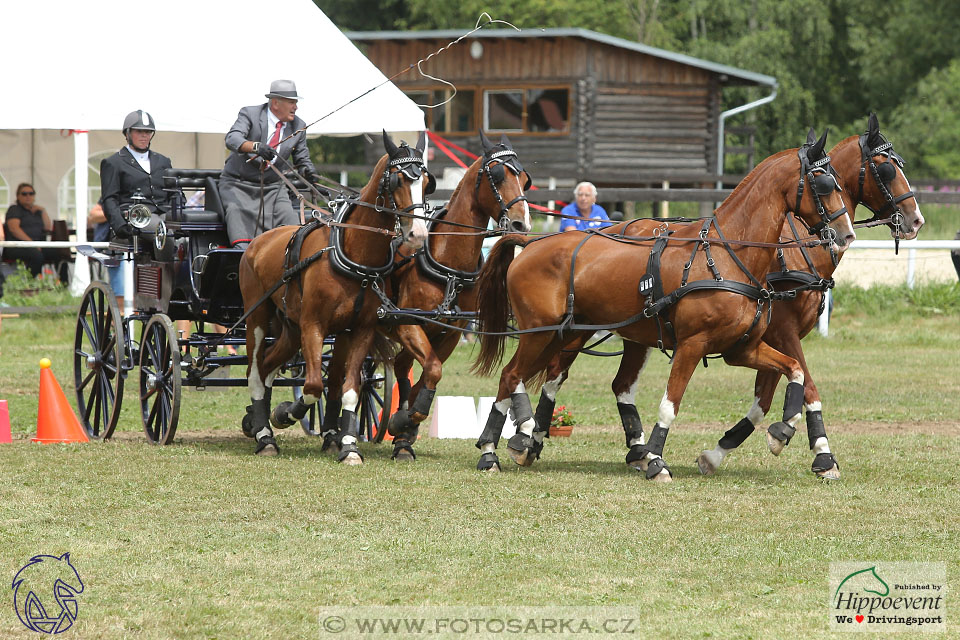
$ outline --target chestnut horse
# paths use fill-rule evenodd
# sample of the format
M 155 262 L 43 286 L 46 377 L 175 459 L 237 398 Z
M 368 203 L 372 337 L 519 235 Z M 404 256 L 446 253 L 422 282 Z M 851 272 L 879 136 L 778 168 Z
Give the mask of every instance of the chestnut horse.
M 480 328 L 493 334 L 481 336 L 481 351 L 474 368 L 485 375 L 502 359 L 507 321 L 511 308 L 521 332 L 516 352 L 501 374 L 498 395 L 477 445 L 481 450 L 479 470 L 499 470 L 495 449 L 509 408 L 519 431 L 508 442 L 508 452 L 518 465 L 532 464 L 537 446 L 536 422 L 524 384 L 537 378 L 572 336 L 556 329 L 593 332 L 597 326 L 606 326 L 642 349 L 659 344 L 674 351 L 670 376 L 649 443 L 645 443 L 638 419 L 628 436 L 627 464 L 645 471 L 646 478 L 667 483 L 673 478 L 662 456 L 665 440 L 693 371 L 704 356 L 719 352 L 728 364 L 772 371 L 789 379 L 782 421 L 791 426 L 800 419 L 804 374 L 799 362 L 761 342 L 769 311 L 769 293 L 753 274 L 764 274 L 775 253 L 779 232 L 789 210 L 842 249 L 856 237 L 824 150 L 826 133 L 816 144 L 775 154 L 757 165 L 718 209 L 714 218 L 678 230 L 651 246 L 608 238 L 597 234 L 563 233 L 533 241 L 511 234 L 496 244 L 481 274 L 478 287 Z M 646 304 L 643 293 L 662 291 Z M 515 247 L 526 247 L 514 260 Z M 810 186 L 798 193 L 800 180 Z
M 279 450 L 270 425 L 285 428 L 304 416 L 310 405 L 322 396 L 323 385 L 321 359 L 325 335 L 337 334 L 333 358 L 343 373 L 339 443 L 339 460 L 349 465 L 363 462 L 356 447 L 359 425 L 356 412 L 359 396 L 361 363 L 373 346 L 376 333 L 377 296 L 367 290 L 372 277 L 346 274 L 339 265 L 352 263 L 362 269 L 376 269 L 392 264 L 398 227 L 412 228 L 411 217 L 398 217 L 398 211 L 422 208 L 425 138 L 422 133 L 416 148 L 395 144 L 384 134 L 385 155 L 380 158 L 367 185 L 343 218 L 343 225 L 332 230 L 324 225 L 304 236 L 297 260 L 314 260 L 265 299 L 266 293 L 283 279 L 288 266 L 285 256 L 300 226 L 286 226 L 271 230 L 254 239 L 244 253 L 239 266 L 239 281 L 248 317 L 246 327 L 248 363 L 247 378 L 252 402 L 243 421 L 244 434 L 256 438 L 258 455 L 276 455 Z M 302 397 L 295 403 L 283 403 L 270 415 L 271 384 L 282 365 L 292 358 L 302 348 L 306 371 Z M 263 341 L 270 334 L 277 338 L 267 349 Z M 342 249 L 342 258 L 335 248 L 335 243 Z
M 473 288 L 481 258 L 481 248 L 488 221 L 492 221 L 504 230 L 527 232 L 531 226 L 529 208 L 524 194 L 532 182 L 506 136 L 502 135 L 499 144 L 491 143 L 481 130 L 479 134 L 484 154 L 470 166 L 454 191 L 448 204 L 430 223 L 430 233 L 420 249 L 405 244 L 398 252 L 398 267 L 388 280 L 391 302 L 401 309 L 476 311 L 476 296 Z M 398 411 L 390 418 L 389 431 L 393 438 L 395 460 L 415 460 L 413 447 L 420 424 L 430 412 L 437 385 L 442 377 L 442 366 L 456 347 L 466 322 L 453 320 L 443 324 L 403 324 L 379 329 L 403 347 L 393 363 L 399 392 Z M 423 367 L 420 379 L 411 388 L 408 375 L 415 359 Z M 335 395 L 334 381 L 340 378 L 331 368 L 329 393 Z M 329 415 L 325 417 L 325 425 L 337 411 L 335 402 L 328 402 Z M 411 397 L 415 399 L 411 408 L 409 401 Z
M 818 476 L 829 479 L 839 479 L 839 467 L 831 451 L 823 428 L 820 397 L 804 357 L 801 341 L 814 327 L 824 302 L 824 291 L 833 284 L 831 278 L 838 262 L 829 251 L 790 246 L 779 252 L 768 268 L 770 284 L 779 290 L 796 290 L 796 297 L 777 302 L 763 340 L 777 350 L 798 360 L 804 371 L 804 402 L 809 441 L 815 456 L 812 471 Z M 841 140 L 830 152 L 831 163 L 844 190 L 842 196 L 849 212 L 861 203 L 878 216 L 890 215 L 891 235 L 905 239 L 914 239 L 924 221 L 902 168 L 902 161 L 880 132 L 876 115 L 871 113 L 865 134 Z M 702 452 L 698 459 L 699 469 L 706 475 L 713 474 L 728 452 L 741 444 L 770 409 L 779 378 L 775 373 L 759 371 L 756 379 L 754 404 L 744 419 L 725 434 L 715 449 Z M 635 383 L 646 361 L 647 349 L 625 344 L 625 352 L 613 388 L 625 432 L 629 433 L 639 419 L 634 405 Z M 567 376 L 567 372 L 590 335 L 573 340 L 548 367 L 547 382 L 542 389 L 536 415 L 551 415 L 557 393 Z M 605 233 L 632 236 L 649 235 L 664 225 L 662 221 L 643 218 L 605 229 Z M 814 237 L 796 232 L 789 218 L 783 227 L 781 238 L 806 244 Z M 779 454 L 786 442 L 768 433 L 768 442 L 772 452 Z M 686 223 L 670 223 L 670 229 L 682 227 Z M 811 132 L 807 144 L 816 142 Z M 538 429 L 547 428 L 538 421 Z

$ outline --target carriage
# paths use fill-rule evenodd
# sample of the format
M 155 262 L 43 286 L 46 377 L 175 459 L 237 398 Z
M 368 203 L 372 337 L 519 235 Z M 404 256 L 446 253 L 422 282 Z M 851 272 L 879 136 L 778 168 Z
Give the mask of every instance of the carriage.
M 138 220 L 143 229 L 128 243 L 111 243 L 111 249 L 133 261 L 134 313 L 124 316 L 108 283 L 93 281 L 83 294 L 77 318 L 74 348 L 74 376 L 80 420 L 91 439 L 110 439 L 119 420 L 125 382 L 130 372 L 139 367 L 138 392 L 144 432 L 151 443 L 170 444 L 176 433 L 184 388 L 247 386 L 246 377 L 229 377 L 230 365 L 247 365 L 247 356 L 218 353 L 218 346 L 235 348 L 245 344 L 244 307 L 238 281 L 238 268 L 243 250 L 229 247 L 218 188 L 219 170 L 169 169 L 164 177 L 164 188 L 173 193 L 171 210 L 164 218 L 145 216 Z M 359 412 L 361 432 L 370 440 L 390 416 L 393 374 L 390 368 L 368 356 L 363 362 Z M 291 388 L 296 400 L 304 383 L 304 361 L 299 353 L 284 365 L 273 385 Z M 306 435 L 320 435 L 324 398 L 299 422 Z M 118 259 L 84 247 L 84 254 L 106 266 L 117 265 Z M 324 372 L 331 356 L 335 338 L 327 338 L 323 356 Z M 175 321 L 190 321 L 190 332 L 177 331 Z M 291 184 L 303 191 L 307 186 L 294 178 Z

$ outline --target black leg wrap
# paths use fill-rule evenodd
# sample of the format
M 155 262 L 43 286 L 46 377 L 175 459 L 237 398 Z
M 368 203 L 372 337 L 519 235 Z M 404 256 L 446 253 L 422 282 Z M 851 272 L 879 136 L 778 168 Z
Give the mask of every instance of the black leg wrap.
M 812 465 L 812 471 L 815 473 L 824 472 L 829 470 L 836 466 L 839 471 L 839 465 L 834 457 L 831 453 L 821 453 L 816 456 Z
M 390 418 L 388 425 L 388 432 L 395 437 L 403 435 L 407 433 L 416 426 L 410 417 L 410 410 L 404 409 L 398 409 Z
M 533 413 L 532 408 L 528 394 L 524 393 L 515 393 L 511 395 L 512 405 L 510 411 L 515 425 L 518 429 L 524 422 L 533 418 Z
M 402 407 L 405 403 L 409 402 L 412 386 L 408 376 L 406 377 L 398 378 L 397 382 L 398 390 L 398 398 L 399 402 L 398 406 Z
M 821 411 L 806 411 L 806 421 L 807 431 L 810 449 L 812 450 L 817 439 L 822 437 L 826 438 L 826 434 Z
M 261 400 L 254 400 L 251 404 L 246 407 L 247 414 L 242 421 L 242 427 L 245 435 L 252 437 L 263 428 L 269 426 L 269 400 L 265 398 Z
M 305 404 L 302 398 L 295 402 L 287 401 L 281 403 L 276 406 L 271 414 L 270 419 L 271 424 L 276 428 L 283 429 L 291 426 L 304 417 L 309 407 Z
M 661 471 L 666 470 L 668 474 L 672 477 L 672 474 L 669 468 L 662 458 L 655 458 L 649 461 L 645 475 L 646 479 L 650 480 L 659 474 Z
M 521 453 L 525 451 L 534 451 L 536 443 L 532 436 L 528 436 L 522 432 L 519 431 L 508 440 L 508 448 Z
M 626 446 L 630 447 L 632 440 L 642 437 L 644 433 L 639 415 L 635 405 L 617 402 L 617 408 L 625 434 L 626 442 Z
M 788 445 L 795 432 L 795 428 L 784 422 L 777 422 L 770 425 L 767 431 L 775 439 Z
M 338 422 L 341 410 L 341 401 L 338 399 L 335 400 L 331 398 L 326 402 L 322 426 L 324 431 L 336 431 L 339 427 Z
M 644 445 L 637 444 L 630 447 L 630 448 L 626 457 L 626 463 L 631 466 L 635 466 L 633 463 L 642 461 L 646 456 L 647 452 Z
M 290 416 L 297 421 L 302 420 L 305 416 L 310 407 L 310 405 L 305 402 L 302 396 L 300 397 L 290 410 Z
M 497 455 L 493 452 L 489 452 L 481 455 L 477 465 L 477 471 L 486 471 L 494 468 L 501 469 Z
M 755 428 L 753 424 L 749 419 L 745 417 L 739 421 L 736 425 L 727 431 L 717 444 L 724 449 L 734 449 L 738 447 L 754 432 Z
M 330 429 L 332 430 L 323 431 L 321 434 L 323 441 L 321 448 L 322 452 L 330 450 L 331 448 L 335 448 L 339 449 L 337 434 L 336 430 Z
M 435 389 L 431 390 L 424 387 L 419 392 L 412 407 L 412 412 L 426 415 L 430 413 L 433 400 L 436 393 Z
M 553 418 L 553 413 L 555 406 L 555 400 L 551 400 L 542 390 L 540 396 L 534 417 L 536 424 L 535 431 L 540 432 L 545 432 L 545 437 L 549 437 L 549 427 Z
M 408 440 L 404 438 L 395 438 L 393 441 L 394 449 L 391 458 L 396 460 L 400 452 L 405 451 L 409 453 L 415 461 L 416 455 L 412 446 L 415 436 L 414 436 L 413 440 Z
M 653 428 L 648 442 L 641 447 L 644 453 L 651 453 L 657 456 L 662 456 L 663 449 L 665 444 L 665 440 L 667 436 L 668 430 L 661 427 L 657 422 Z
M 491 443 L 496 446 L 500 439 L 507 415 L 499 412 L 494 405 L 489 414 L 485 426 L 476 444 L 477 449 L 481 449 L 483 445 Z
M 353 436 L 355 440 L 359 434 L 359 420 L 357 414 L 353 411 L 343 411 L 340 417 L 340 430 L 338 436 L 340 443 L 340 452 L 338 456 L 338 461 L 342 461 L 351 453 L 359 454 L 355 441 L 348 444 L 343 444 L 343 438 L 347 436 Z
M 785 394 L 783 420 L 785 421 L 800 413 L 803 407 L 804 385 L 796 382 L 790 382 L 787 386 Z

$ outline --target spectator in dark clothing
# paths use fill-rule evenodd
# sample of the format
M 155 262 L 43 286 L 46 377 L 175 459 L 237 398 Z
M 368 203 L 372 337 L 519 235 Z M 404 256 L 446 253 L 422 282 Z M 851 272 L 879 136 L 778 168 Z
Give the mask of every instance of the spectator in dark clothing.
M 46 241 L 48 233 L 52 230 L 52 223 L 45 209 L 35 204 L 35 189 L 30 183 L 22 183 L 17 187 L 16 194 L 17 202 L 8 208 L 4 225 L 4 231 L 7 239 L 13 241 Z M 59 249 L 24 248 L 7 248 L 4 254 L 4 260 L 15 260 L 23 262 L 35 277 L 41 274 L 44 263 L 56 263 L 60 260 Z

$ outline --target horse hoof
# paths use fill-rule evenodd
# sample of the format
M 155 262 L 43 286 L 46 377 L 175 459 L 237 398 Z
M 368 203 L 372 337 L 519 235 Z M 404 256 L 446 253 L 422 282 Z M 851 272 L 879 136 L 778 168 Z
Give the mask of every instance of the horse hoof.
M 840 471 L 838 466 L 834 465 L 831 469 L 825 470 L 819 470 L 815 472 L 818 477 L 825 480 L 840 480 Z
M 415 456 L 409 451 L 405 449 L 397 451 L 393 458 L 395 461 L 402 462 L 410 462 L 415 461 Z
M 273 427 L 277 429 L 285 429 L 293 425 L 296 421 L 290 416 L 289 412 L 294 403 L 289 401 L 279 403 L 270 414 L 270 422 Z
M 767 432 L 767 442 L 769 451 L 775 456 L 779 456 L 785 447 L 786 443 L 775 438 Z
M 482 455 L 481 456 L 477 466 L 477 470 L 483 472 L 491 472 L 493 473 L 501 471 L 499 460 L 495 453 L 491 452 L 487 452 Z
M 508 453 L 517 465 L 522 466 L 530 466 L 535 459 L 534 448 L 535 440 L 529 436 L 519 432 L 511 437 L 508 442 L 507 449 Z
M 253 417 L 248 413 L 243 417 L 241 422 L 242 430 L 245 436 L 249 438 L 254 438 L 255 428 L 253 424 Z
M 699 470 L 703 476 L 709 476 L 715 474 L 719 466 L 720 462 L 715 459 L 715 453 L 711 450 L 704 450 L 696 460 Z
M 274 457 L 278 455 L 278 447 L 274 444 L 266 444 L 260 450 L 255 451 L 255 455 L 267 457 Z
M 355 466 L 362 465 L 363 461 L 359 454 L 354 452 L 350 452 L 341 461 L 340 459 L 340 464 L 351 466 Z
M 532 465 L 533 459 L 532 451 L 529 448 L 522 451 L 517 451 L 508 447 L 508 453 L 517 465 L 526 467 Z
M 663 469 L 649 480 L 652 482 L 661 483 L 668 483 L 672 482 L 672 475 L 667 469 Z

